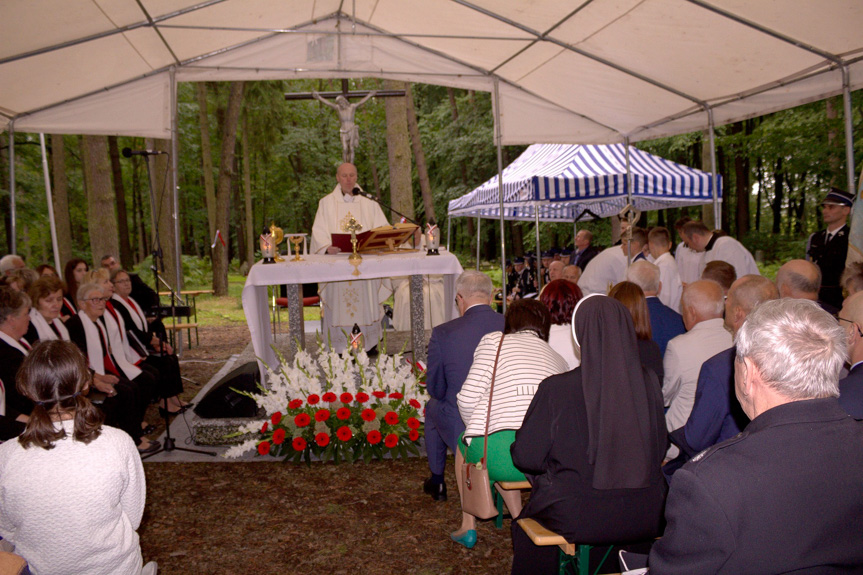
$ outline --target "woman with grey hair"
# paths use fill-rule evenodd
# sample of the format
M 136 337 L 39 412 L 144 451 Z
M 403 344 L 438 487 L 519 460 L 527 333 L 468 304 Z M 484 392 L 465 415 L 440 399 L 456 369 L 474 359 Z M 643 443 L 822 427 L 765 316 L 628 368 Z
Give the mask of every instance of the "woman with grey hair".
M 813 573 L 860 572 L 863 568 L 863 424 L 847 415 L 838 403 L 838 377 L 847 354 L 845 330 L 813 301 L 788 298 L 762 303 L 749 316 L 736 335 L 735 393 L 744 411 L 752 420 L 742 433 L 697 455 L 674 475 L 666 509 L 667 529 L 650 554 L 650 573 Z
M 0 440 L 10 439 L 21 433 L 32 409 L 32 403 L 25 397 L 18 393 L 15 384 L 16 375 L 31 347 L 24 337 L 27 332 L 30 321 L 30 299 L 26 294 L 3 286 L 0 290 Z

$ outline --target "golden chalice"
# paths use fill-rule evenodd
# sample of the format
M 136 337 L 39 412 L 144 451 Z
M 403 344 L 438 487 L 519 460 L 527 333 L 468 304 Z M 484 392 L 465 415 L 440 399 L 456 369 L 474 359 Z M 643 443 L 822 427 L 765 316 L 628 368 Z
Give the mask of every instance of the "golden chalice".
M 293 246 L 294 256 L 291 261 L 305 261 L 300 254 L 300 250 L 299 245 L 303 242 L 304 234 L 291 234 L 287 237 Z
M 271 233 L 273 237 L 272 241 L 274 248 L 274 258 L 276 262 L 281 262 L 286 261 L 280 255 L 278 246 L 284 239 L 284 234 L 282 229 L 276 226 L 274 222 L 272 222 L 270 228 Z

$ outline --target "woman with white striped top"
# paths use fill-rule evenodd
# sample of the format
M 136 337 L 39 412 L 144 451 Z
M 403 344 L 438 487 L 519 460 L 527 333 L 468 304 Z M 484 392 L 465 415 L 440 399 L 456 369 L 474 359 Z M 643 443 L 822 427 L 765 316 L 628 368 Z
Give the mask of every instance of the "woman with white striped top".
M 492 374 L 499 345 L 500 351 L 495 377 L 491 409 L 488 419 L 488 448 L 487 465 L 491 481 L 525 481 L 524 475 L 513 466 L 510 454 L 510 447 L 540 382 L 550 376 L 568 371 L 567 362 L 548 345 L 551 318 L 547 309 L 541 302 L 531 299 L 521 299 L 508 306 L 504 333 L 494 332 L 483 337 L 476 349 L 472 366 L 457 398 L 459 411 L 466 427 L 456 455 L 456 475 L 462 493 L 461 470 L 465 461 L 473 463 L 482 459 Z M 451 534 L 451 539 L 471 549 L 476 542 L 475 517 L 463 512 L 461 529 Z M 521 511 L 520 493 L 514 493 L 512 497 L 504 497 L 510 513 L 515 518 Z

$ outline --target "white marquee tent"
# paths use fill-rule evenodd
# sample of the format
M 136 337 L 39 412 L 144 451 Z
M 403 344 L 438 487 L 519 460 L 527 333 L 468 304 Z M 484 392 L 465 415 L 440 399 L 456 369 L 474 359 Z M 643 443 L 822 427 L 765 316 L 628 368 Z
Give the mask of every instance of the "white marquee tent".
M 839 94 L 845 94 L 848 183 L 852 190 L 854 177 L 849 92 L 863 85 L 863 3 L 857 0 L 91 0 L 4 0 L 0 5 L 0 129 L 26 132 L 130 135 L 172 139 L 174 151 L 174 221 L 178 223 L 176 193 L 176 82 L 192 81 L 375 77 L 488 91 L 494 95 L 496 143 L 622 143 L 705 129 L 790 107 Z M 14 162 L 10 162 L 12 189 L 14 195 Z

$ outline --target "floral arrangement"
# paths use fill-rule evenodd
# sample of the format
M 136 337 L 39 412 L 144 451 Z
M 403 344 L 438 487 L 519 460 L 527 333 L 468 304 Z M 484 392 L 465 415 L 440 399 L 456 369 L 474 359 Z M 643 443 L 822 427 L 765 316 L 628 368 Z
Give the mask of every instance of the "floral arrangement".
M 234 458 L 254 449 L 262 456 L 282 457 L 288 461 L 310 463 L 312 455 L 323 461 L 342 462 L 382 458 L 388 453 L 393 457 L 406 457 L 410 454 L 418 455 L 417 443 L 423 435 L 422 415 L 426 399 L 423 366 L 412 364 L 400 354 L 388 356 L 382 351 L 373 364 L 364 350 L 354 355 L 348 351 L 338 354 L 319 340 L 317 358 L 303 350 L 299 350 L 290 366 L 277 351 L 282 366 L 277 372 L 267 367 L 269 390 L 259 385 L 260 393 L 237 392 L 252 398 L 268 418 L 251 422 L 241 427 L 234 436 L 254 433 L 255 437 L 229 449 L 223 457 Z

